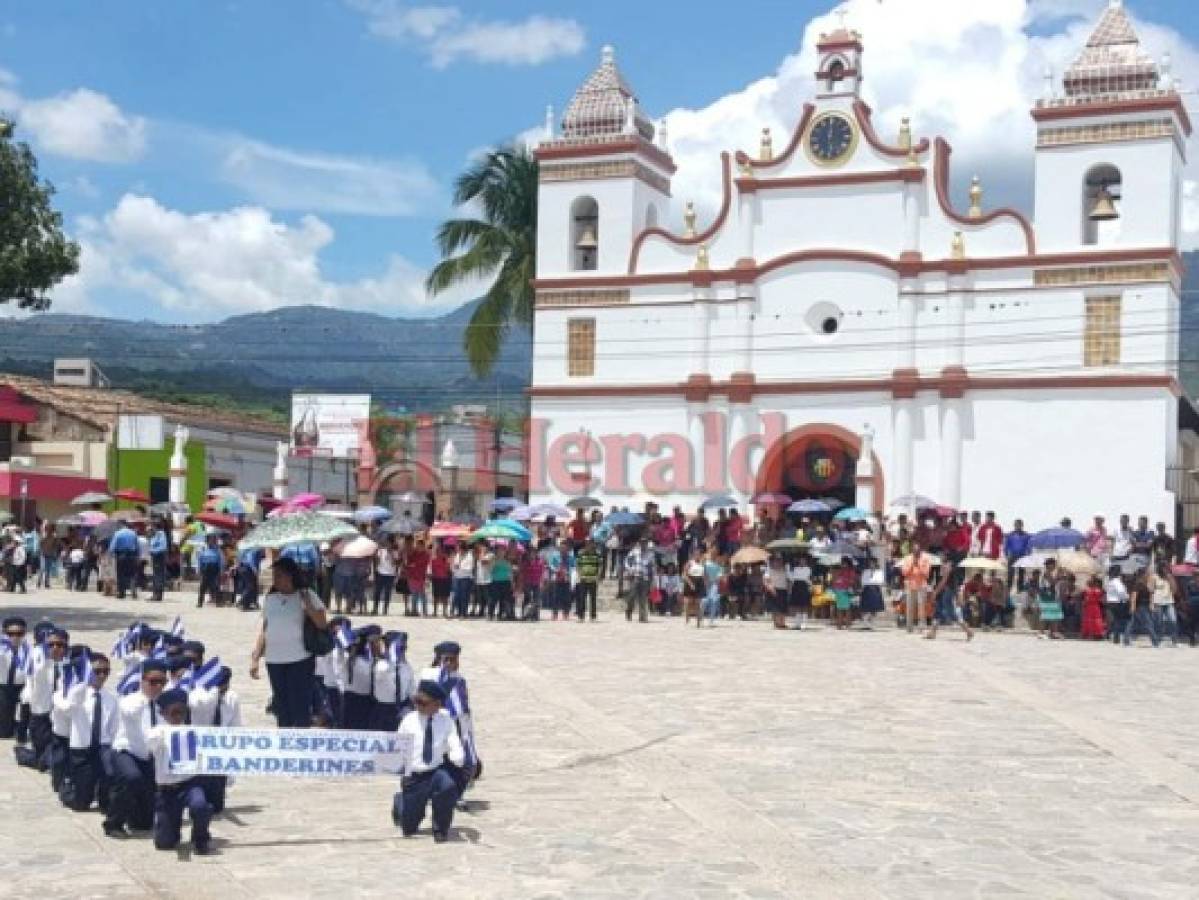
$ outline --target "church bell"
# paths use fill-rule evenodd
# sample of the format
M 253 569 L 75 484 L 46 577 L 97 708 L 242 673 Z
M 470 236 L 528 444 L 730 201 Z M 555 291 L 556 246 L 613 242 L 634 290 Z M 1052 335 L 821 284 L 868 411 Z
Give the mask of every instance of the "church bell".
M 1089 214 L 1090 220 L 1096 222 L 1113 220 L 1119 218 L 1119 213 L 1115 207 L 1113 198 L 1106 185 L 1100 185 L 1097 191 L 1094 204 Z
M 593 250 L 597 249 L 598 245 L 597 237 L 594 225 L 589 224 L 584 227 L 576 245 L 577 249 L 582 250 Z

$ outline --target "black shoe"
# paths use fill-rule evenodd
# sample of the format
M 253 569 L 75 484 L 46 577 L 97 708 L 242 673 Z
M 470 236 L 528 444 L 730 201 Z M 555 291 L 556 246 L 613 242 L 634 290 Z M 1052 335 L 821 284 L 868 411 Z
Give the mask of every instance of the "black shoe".
M 123 826 L 111 826 L 105 823 L 103 830 L 106 837 L 121 840 L 131 837 Z
M 448 834 L 443 832 L 438 832 L 434 831 L 433 834 L 433 839 L 435 843 L 444 843 L 448 841 Z
M 201 845 L 193 845 L 193 855 L 205 856 L 213 854 L 213 849 L 210 844 L 206 843 Z

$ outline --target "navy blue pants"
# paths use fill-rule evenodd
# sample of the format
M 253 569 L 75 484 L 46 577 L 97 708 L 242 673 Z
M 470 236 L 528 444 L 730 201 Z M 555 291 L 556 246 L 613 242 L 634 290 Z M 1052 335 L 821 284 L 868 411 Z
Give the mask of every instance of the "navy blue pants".
M 137 553 L 130 551 L 120 551 L 115 554 L 115 561 L 117 581 L 117 598 L 124 598 L 127 591 L 131 591 L 136 599 L 137 585 Z
M 426 807 L 431 805 L 434 834 L 447 834 L 452 822 L 454 808 L 460 793 L 459 786 L 445 765 L 429 772 L 403 778 L 401 791 L 394 795 L 393 806 L 393 819 L 398 822 L 405 837 L 414 834 L 425 817 Z
M 200 570 L 200 583 L 198 593 L 197 607 L 203 607 L 206 595 L 214 602 L 220 602 L 220 569 L 215 567 L 207 567 Z
M 194 779 L 179 784 L 159 786 L 156 793 L 153 826 L 155 848 L 162 850 L 174 849 L 180 843 L 183 813 L 186 808 L 192 823 L 192 844 L 194 849 L 201 850 L 208 848 L 211 839 L 209 828 L 212 815 L 212 808 L 201 785 Z
M 370 730 L 372 723 L 372 718 L 375 701 L 372 696 L 345 691 L 342 696 L 343 710 L 341 724 L 342 728 L 353 730 Z
M 60 799 L 70 809 L 81 812 L 88 810 L 95 799 L 103 810 L 108 806 L 109 779 L 102 756 L 108 753 L 108 747 L 84 750 L 70 749 L 65 775 L 60 791 Z
M 156 601 L 161 601 L 165 592 L 167 575 L 166 570 L 166 553 L 158 553 L 151 556 L 152 576 L 152 599 Z
M 15 738 L 18 743 L 25 743 L 28 738 L 28 719 L 22 715 L 20 697 L 23 686 L 19 684 L 0 684 L 0 738 Z
M 303 660 L 290 663 L 266 663 L 273 696 L 273 709 L 279 728 L 310 728 L 315 688 L 315 658 L 310 656 Z
M 383 732 L 393 732 L 397 730 L 400 719 L 399 710 L 395 703 L 376 702 L 372 711 L 371 730 Z
M 224 776 L 199 776 L 196 780 L 201 786 L 214 814 L 224 811 L 228 778 Z
M 153 820 L 153 801 L 155 785 L 154 765 L 152 760 L 141 760 L 126 751 L 111 753 L 109 760 L 109 770 L 111 778 L 108 813 L 104 823 L 106 828 L 118 828 L 129 826 L 139 829 L 149 829 Z
M 46 753 L 47 763 L 50 772 L 52 792 L 59 794 L 66 774 L 69 758 L 69 743 L 68 738 L 54 733 Z

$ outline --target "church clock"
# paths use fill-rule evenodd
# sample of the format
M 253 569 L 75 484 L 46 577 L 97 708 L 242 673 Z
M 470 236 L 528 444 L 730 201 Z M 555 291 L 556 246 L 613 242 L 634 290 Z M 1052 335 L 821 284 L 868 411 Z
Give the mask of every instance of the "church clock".
M 846 162 L 856 146 L 858 138 L 856 129 L 851 121 L 840 113 L 833 112 L 823 114 L 817 117 L 809 129 L 806 146 L 809 158 L 819 166 L 836 166 Z

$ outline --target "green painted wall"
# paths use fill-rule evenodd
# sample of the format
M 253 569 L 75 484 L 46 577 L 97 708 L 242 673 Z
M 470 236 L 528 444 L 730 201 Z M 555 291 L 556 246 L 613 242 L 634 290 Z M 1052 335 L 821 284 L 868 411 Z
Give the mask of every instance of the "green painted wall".
M 170 458 L 174 443 L 169 440 L 163 450 L 113 450 L 109 468 L 111 489 L 115 491 L 125 488 L 139 489 L 149 495 L 151 478 L 169 478 Z M 202 510 L 207 493 L 206 451 L 203 443 L 190 441 L 185 444 L 184 453 L 188 463 L 186 493 L 185 500 L 194 511 Z

